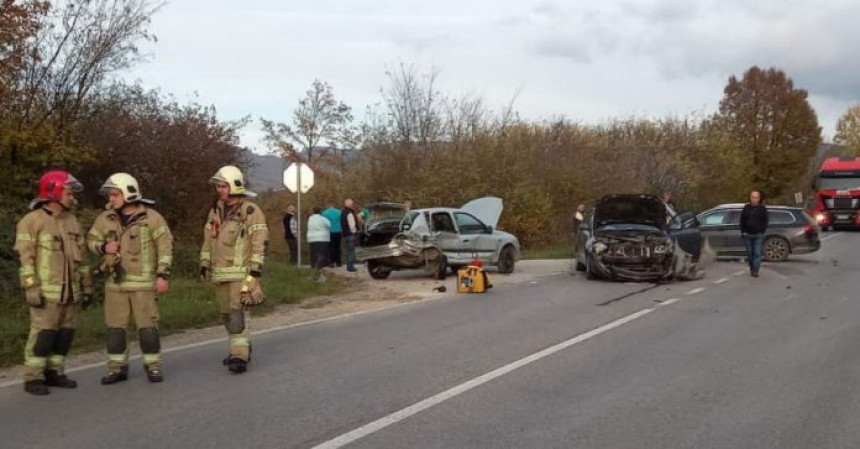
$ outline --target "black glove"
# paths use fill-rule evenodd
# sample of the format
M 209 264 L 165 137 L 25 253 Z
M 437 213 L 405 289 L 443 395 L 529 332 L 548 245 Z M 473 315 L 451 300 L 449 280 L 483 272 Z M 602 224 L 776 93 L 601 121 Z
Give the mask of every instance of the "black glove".
M 90 294 L 84 294 L 82 298 L 81 306 L 82 310 L 87 310 L 93 306 L 95 305 L 94 295 Z
M 35 286 L 26 289 L 25 294 L 26 300 L 29 306 L 36 308 L 45 308 L 45 297 L 41 294 L 41 290 L 39 286 Z

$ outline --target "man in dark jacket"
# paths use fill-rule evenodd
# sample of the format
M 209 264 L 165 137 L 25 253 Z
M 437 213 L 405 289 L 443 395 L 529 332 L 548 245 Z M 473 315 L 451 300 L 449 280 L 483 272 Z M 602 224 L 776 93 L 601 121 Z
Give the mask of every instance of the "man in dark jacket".
M 283 217 L 283 223 L 284 237 L 289 249 L 289 263 L 296 266 L 298 251 L 297 239 L 298 231 L 298 221 L 296 217 L 296 207 L 291 204 L 287 207 L 287 211 Z
M 751 276 L 758 277 L 762 258 L 762 249 L 763 239 L 769 222 L 767 209 L 762 202 L 760 191 L 752 191 L 750 195 L 750 202 L 745 205 L 741 213 L 740 222 L 740 227 L 741 233 L 745 240 L 750 268 Z
M 356 272 L 355 263 L 355 250 L 359 221 L 355 209 L 354 201 L 351 198 L 344 201 L 344 207 L 341 212 L 340 224 L 342 229 L 342 234 L 345 240 L 347 252 L 346 257 L 346 268 L 348 272 Z

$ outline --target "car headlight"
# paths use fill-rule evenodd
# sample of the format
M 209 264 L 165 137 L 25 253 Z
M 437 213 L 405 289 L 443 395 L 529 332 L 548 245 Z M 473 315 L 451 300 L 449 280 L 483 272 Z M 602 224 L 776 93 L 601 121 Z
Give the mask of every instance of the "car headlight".
M 655 245 L 653 249 L 653 253 L 657 255 L 662 255 L 667 254 L 671 251 L 670 250 L 669 246 L 660 244 L 659 245 Z
M 600 254 L 604 252 L 608 249 L 607 245 L 601 242 L 598 242 L 594 244 L 593 249 L 594 253 L 599 255 Z
M 826 219 L 826 217 L 823 213 L 820 213 L 816 214 L 815 218 L 818 223 L 820 223 Z

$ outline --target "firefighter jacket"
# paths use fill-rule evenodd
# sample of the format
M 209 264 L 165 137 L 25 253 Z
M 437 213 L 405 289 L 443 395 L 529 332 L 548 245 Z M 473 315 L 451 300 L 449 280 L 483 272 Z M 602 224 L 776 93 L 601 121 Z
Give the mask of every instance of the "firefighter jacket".
M 89 267 L 83 263 L 84 249 L 84 237 L 77 219 L 70 211 L 53 212 L 45 207 L 30 212 L 18 222 L 14 247 L 20 257 L 20 282 L 23 289 L 39 288 L 42 296 L 47 300 L 63 304 L 80 301 L 84 295 L 93 295 L 93 285 Z
M 172 234 L 164 218 L 156 211 L 139 203 L 124 224 L 118 212 L 114 210 L 105 211 L 97 217 L 86 238 L 89 250 L 103 257 L 105 244 L 112 239 L 119 243 L 119 256 L 116 260 L 116 266 L 112 268 L 118 275 L 107 277 L 105 284 L 106 290 L 119 291 L 154 291 L 156 276 L 168 277 L 172 263 L 173 243 Z
M 251 272 L 262 273 L 268 237 L 268 230 L 264 214 L 258 205 L 243 199 L 231 207 L 218 200 L 210 211 L 204 229 L 204 238 L 200 256 L 201 267 L 209 270 L 212 281 L 216 283 L 242 281 Z

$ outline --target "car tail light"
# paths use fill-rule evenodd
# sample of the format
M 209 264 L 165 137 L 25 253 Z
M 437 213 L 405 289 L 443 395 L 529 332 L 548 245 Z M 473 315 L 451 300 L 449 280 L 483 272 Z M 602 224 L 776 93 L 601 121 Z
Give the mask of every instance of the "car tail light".
M 815 234 L 815 226 L 811 224 L 807 224 L 805 228 L 805 233 L 807 236 L 811 236 Z

